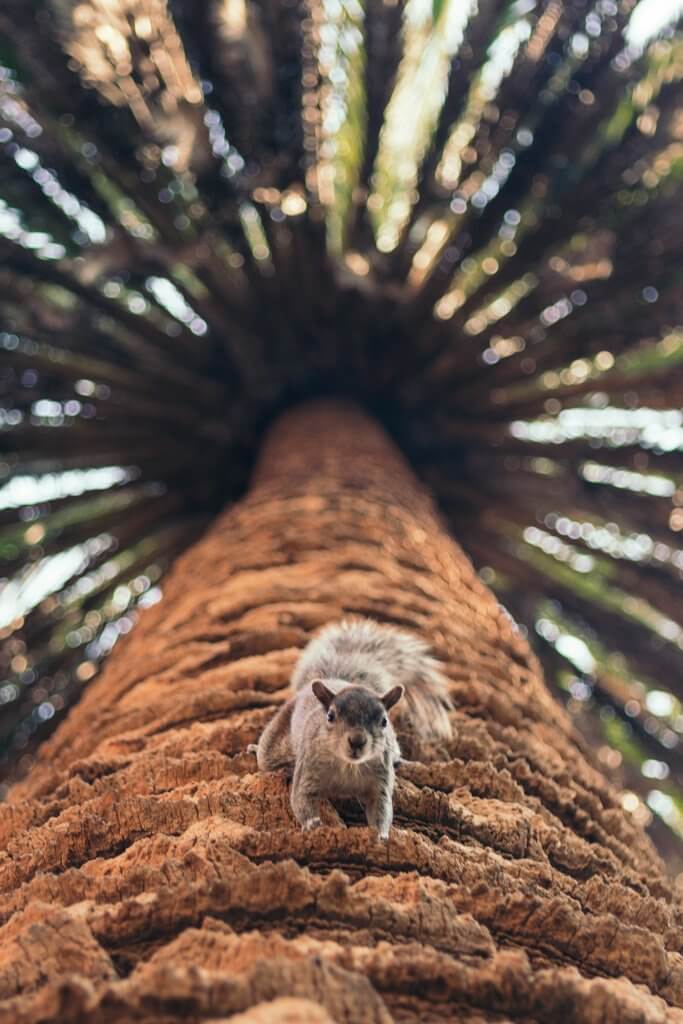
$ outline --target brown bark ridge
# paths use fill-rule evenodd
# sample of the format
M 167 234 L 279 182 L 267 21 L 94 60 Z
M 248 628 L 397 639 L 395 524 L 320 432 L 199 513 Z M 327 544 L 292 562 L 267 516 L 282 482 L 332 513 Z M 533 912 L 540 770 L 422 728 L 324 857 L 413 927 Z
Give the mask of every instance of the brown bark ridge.
M 442 527 L 430 499 L 384 433 L 365 414 L 339 403 L 317 403 L 289 412 L 267 438 L 248 496 L 224 513 L 171 570 L 162 603 L 149 610 L 44 749 L 36 767 L 1 812 L 0 1024 L 233 1020 L 236 1024 L 362 1022 L 497 1021 L 636 1022 L 683 1021 L 683 932 L 680 912 L 650 843 L 578 744 L 568 719 L 549 695 L 529 646 Z M 402 767 L 395 796 L 395 825 L 387 845 L 373 839 L 356 807 L 328 808 L 323 828 L 304 835 L 292 819 L 284 776 L 258 773 L 247 748 L 285 697 L 295 658 L 314 630 L 348 612 L 403 625 L 427 639 L 443 662 L 455 704 L 453 741 Z

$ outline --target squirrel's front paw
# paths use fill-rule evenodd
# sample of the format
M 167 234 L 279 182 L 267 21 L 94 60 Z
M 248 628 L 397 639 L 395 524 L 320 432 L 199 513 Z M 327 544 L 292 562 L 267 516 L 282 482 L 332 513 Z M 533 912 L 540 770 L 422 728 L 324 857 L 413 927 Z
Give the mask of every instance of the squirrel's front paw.
M 319 816 L 315 816 L 308 819 L 303 823 L 302 827 L 303 831 L 310 831 L 322 826 L 322 822 Z
M 389 828 L 385 831 L 376 831 L 376 838 L 379 842 L 383 843 L 387 843 L 389 839 Z
M 256 755 L 258 751 L 258 744 L 250 743 L 252 744 L 248 744 L 247 749 L 246 747 L 247 753 Z

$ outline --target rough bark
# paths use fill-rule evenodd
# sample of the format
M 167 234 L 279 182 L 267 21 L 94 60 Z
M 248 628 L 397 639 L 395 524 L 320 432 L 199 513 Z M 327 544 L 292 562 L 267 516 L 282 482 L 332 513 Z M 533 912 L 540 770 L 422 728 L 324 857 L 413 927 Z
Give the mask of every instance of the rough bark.
M 653 848 L 579 745 L 568 720 L 550 696 L 530 648 L 440 524 L 431 501 L 385 435 L 365 415 L 340 405 L 320 404 L 289 413 L 267 439 L 248 497 L 223 514 L 201 541 L 179 559 L 165 584 L 165 597 L 121 644 L 79 705 L 43 749 L 39 763 L 1 814 L 0 1023 L 234 1020 L 240 1024 L 419 1021 L 683 1021 L 683 932 L 680 912 Z M 455 703 L 453 742 L 403 767 L 395 796 L 395 826 L 387 846 L 374 841 L 355 807 L 329 808 L 323 829 L 304 835 L 292 819 L 284 776 L 258 773 L 247 749 L 287 693 L 288 678 L 299 650 L 315 629 L 349 611 L 404 625 L 426 638 L 444 663 Z

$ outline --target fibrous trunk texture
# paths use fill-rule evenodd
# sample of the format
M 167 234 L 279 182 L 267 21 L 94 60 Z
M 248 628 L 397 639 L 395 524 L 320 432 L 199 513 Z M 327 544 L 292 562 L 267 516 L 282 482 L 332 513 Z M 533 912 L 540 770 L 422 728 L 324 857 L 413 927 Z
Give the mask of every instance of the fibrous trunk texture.
M 433 505 L 385 434 L 364 415 L 343 405 L 321 403 L 290 413 L 272 429 L 247 497 L 221 516 L 202 540 L 179 560 L 165 584 L 165 595 L 115 651 L 101 676 L 43 750 L 41 760 L 1 813 L 0 1024 L 233 1020 L 243 1022 L 538 1021 L 601 1022 L 683 1021 L 682 920 L 652 847 L 577 743 L 568 720 L 549 695 L 530 648 L 440 524 Z M 430 641 L 452 684 L 454 740 L 402 768 L 395 796 L 395 826 L 386 846 L 372 838 L 357 808 L 329 809 L 322 829 L 304 835 L 291 816 L 285 777 L 259 773 L 248 750 L 285 695 L 297 654 L 318 626 L 356 612 L 405 626 Z

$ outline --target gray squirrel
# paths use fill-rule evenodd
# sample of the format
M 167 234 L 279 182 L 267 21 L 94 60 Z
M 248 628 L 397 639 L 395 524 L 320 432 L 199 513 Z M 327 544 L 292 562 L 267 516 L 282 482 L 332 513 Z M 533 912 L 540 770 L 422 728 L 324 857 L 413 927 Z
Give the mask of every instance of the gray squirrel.
M 320 826 L 319 803 L 322 798 L 357 797 L 364 808 L 368 825 L 376 830 L 380 839 L 387 840 L 392 821 L 395 768 L 401 756 L 396 733 L 387 713 L 403 698 L 411 728 L 419 740 L 446 740 L 452 736 L 448 711 L 451 707 L 444 678 L 425 644 L 405 631 L 367 619 L 353 619 L 329 625 L 304 648 L 292 675 L 293 696 L 282 706 L 261 735 L 258 745 L 248 748 L 257 755 L 258 768 L 265 771 L 281 768 L 292 770 L 291 805 L 295 817 L 305 831 Z

